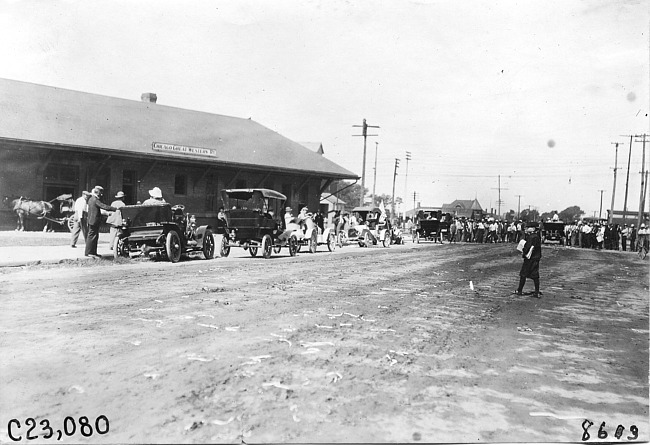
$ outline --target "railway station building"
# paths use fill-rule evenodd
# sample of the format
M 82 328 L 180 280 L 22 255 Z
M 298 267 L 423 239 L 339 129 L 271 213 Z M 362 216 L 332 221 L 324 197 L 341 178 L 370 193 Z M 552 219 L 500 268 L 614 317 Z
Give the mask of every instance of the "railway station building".
M 358 179 L 357 175 L 322 156 L 322 145 L 315 151 L 289 139 L 252 120 L 184 109 L 158 104 L 156 94 L 143 93 L 140 100 L 129 100 L 5 79 L 0 80 L 0 195 L 14 198 L 20 196 L 35 200 L 51 201 L 64 193 L 79 197 L 82 191 L 101 185 L 105 190 L 104 201 L 110 203 L 118 191 L 124 191 L 126 204 L 134 204 L 148 199 L 151 188 L 160 187 L 165 200 L 172 204 L 183 204 L 198 220 L 215 218 L 221 203 L 220 190 L 230 188 L 270 188 L 287 195 L 287 203 L 296 213 L 303 205 L 314 211 L 318 210 L 322 192 L 336 179 Z M 15 214 L 6 206 L 0 213 L 0 229 L 15 228 Z M 28 220 L 27 229 L 38 230 L 44 226 L 42 222 Z

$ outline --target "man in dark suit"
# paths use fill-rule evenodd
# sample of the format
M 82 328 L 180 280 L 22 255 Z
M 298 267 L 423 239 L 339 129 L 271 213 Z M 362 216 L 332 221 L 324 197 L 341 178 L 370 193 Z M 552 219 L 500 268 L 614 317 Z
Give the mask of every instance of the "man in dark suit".
M 116 208 L 105 204 L 101 200 L 103 193 L 103 187 L 99 186 L 95 186 L 88 201 L 88 237 L 86 241 L 85 256 L 91 256 L 97 258 L 101 258 L 97 252 L 98 239 L 99 235 L 99 230 L 101 223 L 101 210 L 112 211 L 118 210 Z

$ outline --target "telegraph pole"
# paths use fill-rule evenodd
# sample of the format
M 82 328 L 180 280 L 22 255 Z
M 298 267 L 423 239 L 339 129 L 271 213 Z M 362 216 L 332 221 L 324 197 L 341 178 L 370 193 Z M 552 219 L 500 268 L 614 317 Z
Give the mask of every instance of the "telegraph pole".
M 613 221 L 614 208 L 615 198 L 616 182 L 617 170 L 621 168 L 617 168 L 617 158 L 619 142 L 613 142 L 610 144 L 614 144 L 616 149 L 615 152 L 615 167 L 613 168 L 614 174 L 613 184 L 612 197 L 610 214 L 609 219 L 609 220 L 610 225 Z
M 393 182 L 392 194 L 391 215 L 391 219 L 395 220 L 394 219 L 395 215 L 395 182 L 397 173 L 397 169 L 399 166 L 400 159 L 396 158 L 395 159 L 394 173 Z
M 411 152 L 407 151 L 406 152 L 406 157 L 405 155 L 406 163 L 405 182 L 404 194 L 405 200 L 408 196 L 407 184 L 408 178 L 408 169 L 409 161 L 411 158 Z
M 603 194 L 604 190 L 598 190 L 600 193 L 600 205 L 599 216 L 599 220 L 602 219 L 602 204 Z
M 645 153 L 646 133 L 641 136 L 643 137 L 642 141 L 643 145 L 642 165 L 641 176 L 641 186 L 639 207 L 638 216 L 638 223 L 637 228 L 640 228 L 642 221 L 643 223 L 643 218 L 645 198 L 644 194 L 645 192 L 645 175 L 646 177 L 645 168 Z
M 367 135 L 367 128 L 381 128 L 377 126 L 372 126 L 367 124 L 366 119 L 363 119 L 362 125 L 353 125 L 353 127 L 362 127 L 362 135 L 352 135 L 355 136 L 363 136 L 364 140 L 363 158 L 362 173 L 362 182 L 361 187 L 362 185 L 360 200 L 360 205 L 362 206 L 364 205 L 365 187 L 365 178 L 366 156 L 366 142 L 368 136 L 379 136 L 377 135 Z
M 518 197 L 518 203 L 517 220 L 521 219 L 520 218 L 520 207 L 521 197 L 524 195 L 514 195 Z
M 377 160 L 378 146 L 378 142 L 375 142 L 376 146 L 375 158 L 374 171 L 373 190 L 372 193 L 372 206 L 376 205 L 375 204 L 375 197 L 376 185 L 377 165 Z
M 625 136 L 629 136 L 630 138 L 630 144 L 628 161 L 627 172 L 626 184 L 625 193 L 624 203 L 623 216 L 623 224 L 627 223 L 626 222 L 627 214 L 627 205 L 628 191 L 629 181 L 630 167 L 631 157 L 632 143 L 634 135 L 623 135 Z
M 496 188 L 498 191 L 498 198 L 497 202 L 498 208 L 498 214 L 499 220 L 501 217 L 501 205 L 503 202 L 501 199 L 501 194 L 500 196 L 501 190 L 507 190 L 509 189 L 501 188 L 500 181 L 500 174 L 498 177 L 498 188 Z M 493 188 L 491 189 L 496 189 L 494 188 Z
M 417 193 L 415 190 L 413 193 L 413 202 L 414 216 L 415 218 L 416 214 L 415 212 L 416 206 Z

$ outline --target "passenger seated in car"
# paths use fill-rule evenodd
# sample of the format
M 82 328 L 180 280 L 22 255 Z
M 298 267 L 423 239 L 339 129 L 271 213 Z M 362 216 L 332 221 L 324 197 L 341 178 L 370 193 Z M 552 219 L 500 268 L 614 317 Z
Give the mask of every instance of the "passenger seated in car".
M 143 205 L 162 205 L 166 204 L 166 202 L 163 198 L 161 189 L 157 187 L 155 187 L 151 190 L 149 190 L 150 198 L 146 200 L 141 204 Z

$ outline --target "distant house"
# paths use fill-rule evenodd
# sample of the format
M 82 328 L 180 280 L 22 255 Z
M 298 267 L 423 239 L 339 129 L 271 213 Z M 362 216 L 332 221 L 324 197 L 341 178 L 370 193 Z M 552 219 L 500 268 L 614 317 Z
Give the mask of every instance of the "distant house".
M 467 218 L 476 219 L 481 218 L 483 214 L 483 210 L 477 199 L 471 200 L 458 200 L 458 199 L 448 204 L 443 204 L 442 209 L 442 213 L 448 213 L 456 217 L 463 217 Z

